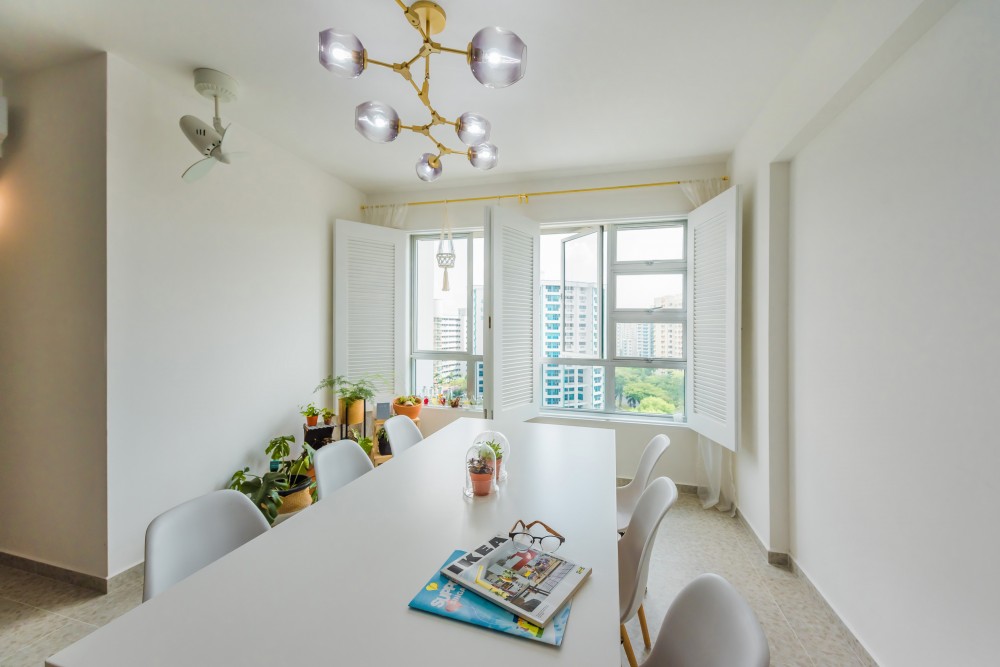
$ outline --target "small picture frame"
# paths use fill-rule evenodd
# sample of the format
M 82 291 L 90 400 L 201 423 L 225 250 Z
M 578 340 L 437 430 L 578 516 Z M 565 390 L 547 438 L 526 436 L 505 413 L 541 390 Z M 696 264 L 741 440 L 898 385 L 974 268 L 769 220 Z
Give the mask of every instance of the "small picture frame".
M 390 405 L 389 401 L 384 403 L 380 402 L 376 404 L 376 413 L 375 418 L 380 420 L 384 420 L 390 418 Z

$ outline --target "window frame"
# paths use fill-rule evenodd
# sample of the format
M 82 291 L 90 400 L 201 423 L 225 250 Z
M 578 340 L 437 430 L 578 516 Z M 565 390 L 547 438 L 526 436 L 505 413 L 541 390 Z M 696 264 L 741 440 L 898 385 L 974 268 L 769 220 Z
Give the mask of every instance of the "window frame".
M 561 241 L 562 271 L 560 282 L 560 332 L 566 332 L 565 283 L 565 243 L 597 231 L 598 237 L 598 279 L 601 286 L 598 298 L 601 318 L 599 346 L 601 357 L 578 355 L 553 357 L 541 356 L 543 385 L 540 408 L 545 412 L 562 417 L 577 416 L 652 420 L 679 423 L 686 422 L 686 406 L 681 414 L 630 413 L 617 410 L 614 399 L 617 368 L 638 368 L 680 370 L 684 372 L 685 389 L 682 395 L 686 399 L 686 386 L 688 382 L 688 286 L 687 215 L 679 215 L 637 220 L 619 221 L 613 220 L 544 227 L 543 233 L 557 233 L 567 227 L 575 232 Z M 588 366 L 603 369 L 602 409 L 586 409 L 546 405 L 545 370 L 547 366 Z M 683 308 L 677 309 L 620 309 L 616 307 L 616 282 L 618 275 L 681 274 Z M 682 326 L 682 357 L 666 359 L 618 355 L 616 326 L 620 323 L 676 323 Z M 647 229 L 675 227 L 682 228 L 681 260 L 617 260 L 617 231 L 631 229 Z M 541 286 L 543 301 L 544 308 L 544 286 Z M 560 398 L 566 394 L 560 388 Z
M 440 239 L 440 233 L 414 233 L 410 235 L 410 276 L 409 303 L 410 309 L 408 371 L 407 385 L 411 393 L 416 394 L 420 391 L 415 385 L 417 373 L 416 369 L 417 361 L 423 360 L 438 361 L 457 361 L 466 363 L 466 398 L 470 398 L 469 386 L 473 383 L 478 384 L 478 366 L 483 363 L 484 354 L 474 354 L 474 328 L 471 323 L 476 313 L 474 308 L 473 283 L 475 272 L 474 244 L 476 238 L 484 238 L 482 230 L 457 232 L 452 234 L 453 243 L 457 246 L 463 239 L 466 244 L 467 268 L 467 285 L 466 305 L 467 319 L 465 347 L 464 351 L 443 351 L 423 350 L 417 347 L 419 314 L 416 308 L 419 285 L 419 266 L 417 250 L 420 241 Z M 482 403 L 482 394 L 480 394 L 478 405 Z

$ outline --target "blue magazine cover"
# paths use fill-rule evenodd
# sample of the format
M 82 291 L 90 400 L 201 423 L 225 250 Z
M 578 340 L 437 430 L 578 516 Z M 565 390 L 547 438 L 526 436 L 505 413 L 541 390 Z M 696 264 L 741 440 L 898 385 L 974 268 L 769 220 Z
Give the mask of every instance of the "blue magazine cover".
M 513 635 L 557 646 L 561 645 L 571 608 L 571 602 L 554 616 L 547 626 L 539 627 L 521 619 L 491 602 L 469 591 L 462 586 L 447 579 L 438 571 L 435 575 L 409 603 L 409 607 Z M 457 549 L 445 562 L 442 568 L 467 552 Z

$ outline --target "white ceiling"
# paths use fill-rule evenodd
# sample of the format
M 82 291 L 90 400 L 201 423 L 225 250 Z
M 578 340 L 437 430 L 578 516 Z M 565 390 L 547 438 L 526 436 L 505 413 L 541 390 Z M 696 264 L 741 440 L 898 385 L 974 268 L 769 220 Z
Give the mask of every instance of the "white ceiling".
M 637 0 L 598 4 L 567 0 L 438 0 L 448 14 L 447 28 L 436 38 L 445 46 L 463 49 L 478 28 L 495 24 L 515 31 L 529 45 L 526 77 L 512 87 L 492 91 L 477 84 L 461 55 L 432 56 L 431 101 L 442 115 L 450 119 L 469 109 L 485 114 L 493 124 L 492 141 L 500 147 L 500 165 L 489 173 L 474 169 L 460 156 L 445 158 L 443 176 L 432 186 L 417 181 L 413 163 L 433 145 L 423 137 L 405 132 L 392 144 L 372 144 L 353 130 L 354 107 L 371 98 L 394 105 L 405 124 L 423 124 L 428 117 L 409 85 L 396 74 L 373 65 L 357 80 L 337 78 L 318 65 L 317 32 L 330 26 L 357 34 L 372 58 L 393 62 L 411 58 L 420 41 L 393 0 L 5 0 L 0 6 L 0 73 L 10 76 L 98 50 L 117 54 L 172 86 L 191 92 L 192 114 L 210 117 L 210 105 L 193 90 L 191 70 L 204 65 L 236 76 L 244 88 L 239 102 L 223 107 L 223 117 L 255 131 L 369 194 L 510 180 L 524 174 L 599 172 L 724 158 L 751 123 L 763 103 L 817 29 L 834 0 Z M 439 127 L 438 139 L 459 149 L 454 133 Z

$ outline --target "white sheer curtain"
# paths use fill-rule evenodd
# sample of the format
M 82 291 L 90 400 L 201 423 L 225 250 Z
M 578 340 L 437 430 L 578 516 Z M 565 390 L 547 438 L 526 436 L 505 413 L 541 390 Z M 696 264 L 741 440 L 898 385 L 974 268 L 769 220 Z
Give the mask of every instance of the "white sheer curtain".
M 363 222 L 370 224 L 398 229 L 403 229 L 408 209 L 407 204 L 386 204 L 382 205 L 374 205 L 366 207 L 363 211 Z
M 721 511 L 735 514 L 735 486 L 733 472 L 733 452 L 708 438 L 699 434 L 697 450 L 698 454 L 698 495 L 705 509 L 714 507 Z M 727 186 L 725 181 L 719 177 L 685 182 L 681 184 L 682 190 L 692 204 L 696 208 L 723 192 Z

